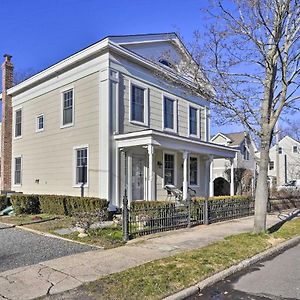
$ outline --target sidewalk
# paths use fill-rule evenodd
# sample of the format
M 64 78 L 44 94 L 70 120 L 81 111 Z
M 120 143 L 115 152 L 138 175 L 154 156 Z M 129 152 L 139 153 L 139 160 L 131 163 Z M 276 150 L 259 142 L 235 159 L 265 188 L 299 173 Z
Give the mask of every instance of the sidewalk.
M 220 240 L 229 235 L 251 231 L 253 226 L 253 217 L 249 217 L 240 219 L 208 225 L 197 226 L 193 228 L 161 233 L 154 235 L 136 239 L 131 241 L 125 246 L 108 250 L 99 250 L 81 253 L 47 261 L 42 262 L 38 264 L 15 269 L 0 273 L 0 300 L 8 299 L 13 300 L 19 300 L 32 299 L 49 294 L 53 294 L 65 291 L 77 287 L 85 282 L 93 281 L 102 276 L 121 271 L 131 267 L 139 265 L 183 251 L 203 247 L 213 242 Z M 277 215 L 273 214 L 268 216 L 267 220 L 268 228 L 279 221 Z

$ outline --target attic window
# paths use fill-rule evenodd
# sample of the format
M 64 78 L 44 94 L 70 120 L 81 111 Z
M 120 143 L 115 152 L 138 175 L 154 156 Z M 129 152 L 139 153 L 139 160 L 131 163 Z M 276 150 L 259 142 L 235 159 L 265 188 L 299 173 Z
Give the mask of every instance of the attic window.
M 170 68 L 173 68 L 173 66 L 168 60 L 164 59 L 160 59 L 159 62 L 164 65 Z

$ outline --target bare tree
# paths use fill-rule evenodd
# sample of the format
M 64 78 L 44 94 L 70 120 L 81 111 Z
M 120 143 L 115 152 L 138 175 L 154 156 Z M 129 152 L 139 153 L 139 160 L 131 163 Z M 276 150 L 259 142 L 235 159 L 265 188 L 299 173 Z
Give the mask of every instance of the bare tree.
M 203 34 L 196 32 L 196 41 L 190 46 L 191 55 L 198 64 L 187 58 L 185 63 L 181 63 L 180 67 L 176 69 L 177 76 L 186 71 L 185 77 L 193 80 L 195 84 L 195 91 L 210 100 L 218 109 L 224 120 L 235 122 L 240 121 L 253 135 L 259 142 L 260 148 L 259 172 L 255 197 L 255 209 L 254 232 L 258 233 L 266 230 L 266 223 L 268 192 L 268 175 L 269 153 L 275 125 L 281 115 L 289 111 L 300 112 L 295 103 L 300 97 L 298 90 L 300 82 L 300 2 L 296 0 L 235 0 L 233 1 L 217 1 L 206 11 L 207 15 L 208 30 Z M 173 76 L 170 80 L 178 83 L 180 79 Z
M 300 4 L 298 0 L 235 0 L 231 6 L 227 7 L 220 0 L 213 9 L 209 11 L 210 15 L 215 21 L 209 32 L 210 39 L 206 45 L 208 59 L 200 65 L 209 67 L 204 70 L 214 84 L 215 92 L 212 102 L 226 109 L 228 120 L 239 120 L 250 131 L 258 137 L 260 144 L 259 174 L 257 180 L 257 186 L 255 198 L 255 211 L 254 232 L 258 233 L 266 230 L 266 223 L 268 192 L 267 179 L 270 147 L 273 136 L 274 127 L 280 115 L 286 110 L 296 110 L 295 103 L 300 97 L 298 90 L 300 82 L 300 41 Z
M 287 126 L 286 126 L 280 130 L 279 134 L 281 139 L 287 135 L 293 138 L 298 141 L 300 141 L 300 120 L 295 120 L 287 122 Z M 299 163 L 300 165 L 300 162 Z

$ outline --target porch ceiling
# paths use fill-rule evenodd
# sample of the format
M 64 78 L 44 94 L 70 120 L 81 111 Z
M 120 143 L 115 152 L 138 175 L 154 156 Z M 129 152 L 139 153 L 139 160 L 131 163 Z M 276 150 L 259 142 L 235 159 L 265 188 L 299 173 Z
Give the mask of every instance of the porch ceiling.
M 118 148 L 124 148 L 140 146 L 152 145 L 163 148 L 182 152 L 186 151 L 190 153 L 206 155 L 212 155 L 216 158 L 234 158 L 237 150 L 224 146 L 208 142 L 200 141 L 189 138 L 183 137 L 176 135 L 166 133 L 153 130 L 144 130 L 142 131 L 115 135 L 114 138 L 116 142 Z

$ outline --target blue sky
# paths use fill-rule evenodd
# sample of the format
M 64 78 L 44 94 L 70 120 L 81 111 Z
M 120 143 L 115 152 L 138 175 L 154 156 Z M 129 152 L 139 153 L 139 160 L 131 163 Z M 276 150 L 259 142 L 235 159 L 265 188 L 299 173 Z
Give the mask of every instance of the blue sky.
M 203 27 L 204 23 L 200 10 L 207 5 L 210 1 L 188 0 L 159 0 L 145 1 L 131 0 L 125 1 L 117 0 L 111 1 L 93 0 L 0 0 L 1 13 L 0 24 L 0 55 L 7 53 L 12 55 L 16 71 L 20 73 L 35 72 L 45 68 L 71 54 L 108 35 L 166 32 L 179 31 L 183 37 L 186 43 L 192 41 L 194 31 Z

